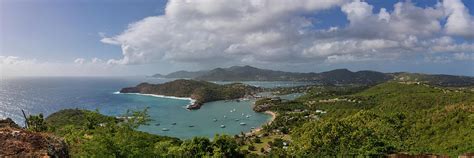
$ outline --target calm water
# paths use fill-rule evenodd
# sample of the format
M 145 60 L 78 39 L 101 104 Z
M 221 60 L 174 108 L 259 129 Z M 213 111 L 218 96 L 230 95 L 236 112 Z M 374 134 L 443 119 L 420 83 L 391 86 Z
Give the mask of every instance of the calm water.
M 285 87 L 296 87 L 298 86 L 313 85 L 317 83 L 309 82 L 301 82 L 283 81 L 238 81 L 239 82 L 254 86 L 266 88 Z M 222 84 L 227 84 L 237 82 L 237 81 L 216 81 L 213 83 Z
M 21 109 L 25 110 L 29 114 L 37 114 L 41 113 L 48 115 L 61 109 L 72 108 L 80 108 L 93 110 L 99 109 L 101 113 L 108 115 L 116 116 L 125 113 L 127 109 L 142 109 L 150 106 L 149 113 L 153 120 L 149 126 L 140 127 L 140 130 L 152 133 L 177 137 L 182 138 L 189 138 L 195 136 L 204 136 L 211 137 L 215 134 L 225 133 L 228 134 L 235 134 L 249 131 L 251 127 L 257 127 L 263 124 L 270 119 L 270 116 L 252 111 L 250 105 L 252 101 L 230 102 L 219 101 L 205 104 L 200 110 L 192 111 L 187 110 L 183 107 L 190 101 L 129 94 L 115 94 L 113 93 L 124 87 L 133 86 L 141 82 L 158 83 L 162 83 L 169 80 L 152 78 L 136 77 L 24 77 L 20 78 L 12 78 L 0 80 L 0 118 L 4 118 L 9 117 L 21 124 L 22 120 Z M 265 81 L 265 87 L 272 85 Z M 163 128 L 168 128 L 170 131 L 162 131 Z M 246 122 L 245 126 L 240 125 L 241 122 Z M 219 128 L 224 124 L 227 128 Z M 219 121 L 213 122 L 214 117 Z M 279 82 L 273 85 L 278 86 Z M 176 126 L 171 124 L 176 122 Z M 191 125 L 195 127 L 188 127 Z

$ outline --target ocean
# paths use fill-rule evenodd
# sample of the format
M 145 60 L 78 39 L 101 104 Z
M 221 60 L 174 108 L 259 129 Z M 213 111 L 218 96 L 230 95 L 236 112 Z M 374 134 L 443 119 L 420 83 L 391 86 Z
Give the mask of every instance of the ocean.
M 125 87 L 134 86 L 142 82 L 155 83 L 163 83 L 171 80 L 146 77 L 15 77 L 13 78 L 4 78 L 0 79 L 0 118 L 11 118 L 20 125 L 23 125 L 23 118 L 21 112 L 23 109 L 27 114 L 37 114 L 42 113 L 46 116 L 61 109 L 74 108 L 94 110 L 98 110 L 103 114 L 113 116 L 119 116 L 129 110 L 142 110 L 147 107 L 149 108 L 149 114 L 153 120 L 146 126 L 139 127 L 139 130 L 155 134 L 170 136 L 186 139 L 196 136 L 212 137 L 216 134 L 236 134 L 250 131 L 252 127 L 259 127 L 267 122 L 272 117 L 262 113 L 255 113 L 251 108 L 252 100 L 238 102 L 228 101 L 217 101 L 204 104 L 201 109 L 192 111 L 185 109 L 185 105 L 189 104 L 189 100 L 148 96 L 132 94 L 120 94 L 114 93 Z M 300 85 L 306 83 L 276 82 L 250 82 L 246 84 L 264 87 L 272 87 L 284 85 Z M 164 127 L 169 131 L 163 131 Z M 240 124 L 245 122 L 245 126 Z M 225 124 L 225 128 L 220 127 Z

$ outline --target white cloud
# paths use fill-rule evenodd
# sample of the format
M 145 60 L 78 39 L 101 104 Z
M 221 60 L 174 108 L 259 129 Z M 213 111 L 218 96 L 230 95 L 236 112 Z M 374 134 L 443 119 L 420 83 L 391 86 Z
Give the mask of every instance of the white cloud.
M 19 57 L 15 56 L 0 56 L 0 65 L 4 65 L 2 66 L 9 65 L 19 65 L 32 64 L 36 63 L 36 60 L 34 59 L 23 59 Z
M 394 11 L 390 13 L 384 8 L 380 9 L 379 13 L 373 13 L 373 6 L 366 2 L 356 1 L 344 5 L 340 8 L 347 16 L 350 23 L 347 32 L 356 37 L 371 38 L 383 38 L 401 40 L 409 37 L 410 36 L 416 36 L 429 37 L 438 32 L 442 29 L 439 19 L 443 17 L 443 12 L 441 9 L 429 7 L 425 8 L 416 7 L 412 2 L 399 2 L 394 5 Z
M 446 13 L 448 17 L 447 19 L 446 26 L 445 24 L 447 34 L 461 36 L 472 38 L 474 38 L 474 17 L 469 14 L 469 10 L 467 8 L 462 2 L 461 0 L 444 0 L 443 6 L 445 9 Z
M 120 43 L 123 55 L 122 59 L 107 61 L 112 64 L 137 64 L 155 62 L 162 60 L 168 60 L 180 62 L 215 60 L 236 60 L 248 58 L 257 58 L 267 60 L 282 60 L 293 55 L 301 49 L 298 43 L 305 38 L 309 38 L 309 33 L 304 33 L 306 29 L 312 25 L 309 19 L 302 15 L 307 14 L 312 14 L 318 11 L 338 6 L 345 0 L 304 0 L 296 2 L 289 0 L 267 1 L 268 0 L 220 1 L 205 0 L 201 1 L 190 1 L 170 0 L 167 5 L 165 15 L 148 17 L 130 25 L 128 29 L 116 37 L 103 38 L 101 42 L 112 44 Z
M 74 60 L 74 63 L 79 64 L 84 64 L 85 60 L 84 58 L 78 58 Z
M 357 61 L 361 61 L 369 56 L 371 60 L 385 60 L 409 57 L 416 53 L 448 53 L 471 52 L 474 44 L 466 42 L 458 43 L 453 40 L 451 36 L 467 36 L 466 26 L 459 17 L 470 17 L 463 21 L 473 21 L 462 1 L 446 0 L 431 7 L 418 7 L 409 1 L 396 3 L 392 12 L 382 7 L 378 12 L 374 12 L 374 7 L 368 3 L 357 0 L 303 0 L 299 1 L 283 0 L 244 0 L 240 1 L 228 0 L 190 0 L 186 1 L 176 0 L 170 0 L 166 7 L 164 15 L 148 17 L 129 25 L 128 29 L 116 36 L 101 38 L 103 43 L 121 45 L 123 58 L 106 60 L 108 64 L 140 64 L 170 62 L 210 64 L 221 63 L 305 63 Z M 324 10 L 340 6 L 341 11 L 346 14 L 349 24 L 344 27 L 338 26 L 317 30 L 313 29 L 315 25 L 312 15 Z M 449 18 L 447 24 L 442 27 L 441 19 Z M 454 32 L 449 30 L 462 27 L 456 30 L 461 32 Z
M 0 56 L 0 76 L 73 76 L 92 75 L 96 76 L 113 75 L 123 75 L 124 72 L 134 72 L 143 73 L 131 67 L 127 67 L 118 65 L 113 66 L 107 64 L 100 59 L 96 58 L 89 60 L 82 58 L 78 58 L 70 62 L 65 63 L 44 61 L 39 61 L 35 59 L 31 59 L 23 58 L 15 56 Z
M 471 54 L 465 53 L 455 53 L 454 55 L 454 59 L 459 60 L 470 60 L 474 61 L 474 53 L 469 53 Z

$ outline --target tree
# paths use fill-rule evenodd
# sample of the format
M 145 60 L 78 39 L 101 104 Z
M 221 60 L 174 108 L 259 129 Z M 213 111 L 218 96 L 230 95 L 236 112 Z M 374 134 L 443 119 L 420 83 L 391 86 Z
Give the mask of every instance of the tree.
M 193 156 L 202 157 L 212 153 L 212 145 L 211 141 L 207 138 L 203 137 L 194 137 L 193 139 L 184 141 L 181 146 L 185 152 L 187 156 Z
M 212 143 L 213 150 L 214 156 L 221 157 L 237 157 L 241 154 L 238 151 L 239 146 L 238 145 L 236 141 L 230 136 L 226 135 L 216 135 Z
M 40 115 L 29 115 L 28 119 L 27 120 L 28 126 L 28 130 L 36 132 L 40 132 L 48 130 L 47 129 L 47 127 L 43 117 L 43 114 L 38 114 Z

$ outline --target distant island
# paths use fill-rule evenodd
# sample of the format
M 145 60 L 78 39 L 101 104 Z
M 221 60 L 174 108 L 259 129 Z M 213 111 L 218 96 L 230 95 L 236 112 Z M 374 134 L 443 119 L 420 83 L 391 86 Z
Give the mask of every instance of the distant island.
M 433 85 L 449 87 L 449 86 L 456 87 L 474 85 L 474 77 L 434 74 L 408 73 L 409 72 L 386 73 L 364 70 L 366 71 L 361 71 L 353 72 L 347 69 L 339 69 L 318 73 L 311 72 L 307 73 L 277 71 L 258 68 L 246 65 L 248 66 L 234 66 L 227 68 L 218 68 L 210 70 L 196 71 L 193 72 L 189 71 L 179 71 L 164 75 L 158 74 L 152 75 L 153 77 L 166 78 L 190 79 L 210 81 L 296 81 L 313 82 L 323 84 L 331 84 L 333 85 L 348 84 L 373 85 L 392 80 L 400 82 L 418 82 Z
M 239 83 L 235 83 L 223 85 L 221 85 L 205 81 L 179 79 L 161 84 L 156 84 L 142 83 L 134 87 L 129 87 L 121 89 L 119 93 L 132 93 L 149 94 L 169 96 L 180 97 L 186 97 L 195 100 L 195 102 L 187 107 L 189 109 L 199 109 L 204 103 L 213 101 L 222 100 L 226 100 L 242 98 L 248 95 L 253 95 L 257 92 L 261 90 L 261 88 Z

